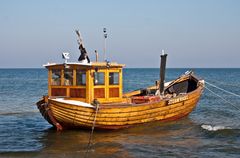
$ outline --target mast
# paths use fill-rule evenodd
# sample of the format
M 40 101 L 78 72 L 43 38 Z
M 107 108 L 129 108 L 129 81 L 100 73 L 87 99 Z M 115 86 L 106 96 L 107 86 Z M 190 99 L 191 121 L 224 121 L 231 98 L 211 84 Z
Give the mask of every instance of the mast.
M 106 30 L 107 32 L 106 28 L 103 28 L 104 38 L 104 61 L 107 61 L 106 56 L 106 43 L 107 35 Z

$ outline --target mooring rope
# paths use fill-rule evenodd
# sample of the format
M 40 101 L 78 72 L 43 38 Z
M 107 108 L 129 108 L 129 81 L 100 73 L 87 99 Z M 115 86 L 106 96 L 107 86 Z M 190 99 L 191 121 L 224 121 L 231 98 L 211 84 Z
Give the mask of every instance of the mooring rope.
M 95 126 L 97 115 L 99 108 L 99 103 L 97 103 L 96 106 L 95 116 L 94 119 L 91 132 L 89 138 L 88 147 L 87 145 L 87 150 L 86 150 L 84 158 L 87 158 L 88 156 L 89 150 L 91 147 L 92 142 L 92 138 Z
M 240 110 L 240 108 L 239 108 L 235 105 L 230 102 L 221 96 L 217 94 L 205 86 L 205 88 L 213 94 L 215 95 L 224 101 L 228 103 L 234 107 L 235 108 L 239 110 Z
M 206 81 L 204 82 L 211 86 L 223 91 L 230 94 L 240 98 L 240 95 L 234 93 L 221 88 Z
M 227 83 L 223 81 L 220 81 L 216 79 L 208 78 L 205 77 L 205 78 L 208 82 L 209 80 L 211 84 L 216 83 L 219 85 L 228 86 L 236 87 L 240 88 L 240 85 L 237 85 L 233 83 Z

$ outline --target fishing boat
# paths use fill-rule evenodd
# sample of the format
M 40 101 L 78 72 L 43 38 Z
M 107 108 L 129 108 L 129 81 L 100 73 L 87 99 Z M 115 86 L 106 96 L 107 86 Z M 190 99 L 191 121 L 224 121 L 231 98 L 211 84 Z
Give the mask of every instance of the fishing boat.
M 204 89 L 204 81 L 195 76 L 191 70 L 187 72 L 176 79 L 169 82 L 164 82 L 165 78 L 165 71 L 167 54 L 161 54 L 160 79 L 150 87 L 124 93 L 123 90 L 123 69 L 125 65 L 114 62 L 67 62 L 66 59 L 64 63 L 49 63 L 44 65 L 48 71 L 48 95 L 44 97 L 37 102 L 37 107 L 44 118 L 58 130 L 73 128 L 80 128 L 89 129 L 94 126 L 97 129 L 117 129 L 140 125 L 155 121 L 167 121 L 176 120 L 186 116 L 192 112 L 196 106 Z

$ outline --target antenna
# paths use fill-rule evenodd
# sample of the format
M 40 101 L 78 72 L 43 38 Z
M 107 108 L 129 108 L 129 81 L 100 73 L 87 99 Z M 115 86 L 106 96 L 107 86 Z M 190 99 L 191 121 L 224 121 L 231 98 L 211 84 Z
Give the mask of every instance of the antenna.
M 65 60 L 64 63 L 67 63 L 67 60 L 70 59 L 69 53 L 67 52 L 63 52 L 62 54 L 62 58 Z
M 96 62 L 98 62 L 98 53 L 96 49 L 95 52 Z
M 106 34 L 107 29 L 105 28 L 103 28 L 104 38 L 104 61 L 107 61 L 106 56 L 106 45 L 107 33 Z

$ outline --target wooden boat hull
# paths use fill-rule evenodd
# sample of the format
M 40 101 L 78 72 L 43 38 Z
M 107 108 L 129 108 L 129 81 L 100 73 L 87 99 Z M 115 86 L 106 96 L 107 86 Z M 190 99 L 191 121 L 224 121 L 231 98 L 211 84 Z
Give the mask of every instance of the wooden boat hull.
M 100 104 L 99 109 L 97 113 L 95 124 L 95 128 L 100 129 L 116 129 L 125 128 L 130 126 L 142 124 L 155 121 L 166 121 L 175 120 L 186 116 L 193 111 L 197 104 L 202 92 L 204 86 L 198 86 L 198 88 L 192 92 L 169 99 L 162 99 L 162 100 L 149 103 L 136 104 L 132 104 L 124 103 L 125 104 L 104 105 Z M 46 120 L 55 126 L 56 122 L 61 124 L 65 128 L 92 128 L 96 112 L 96 108 L 85 107 L 69 104 L 63 103 L 52 99 L 45 100 L 47 101 L 42 100 L 37 104 L 40 111 Z M 52 120 L 52 114 L 56 121 Z

